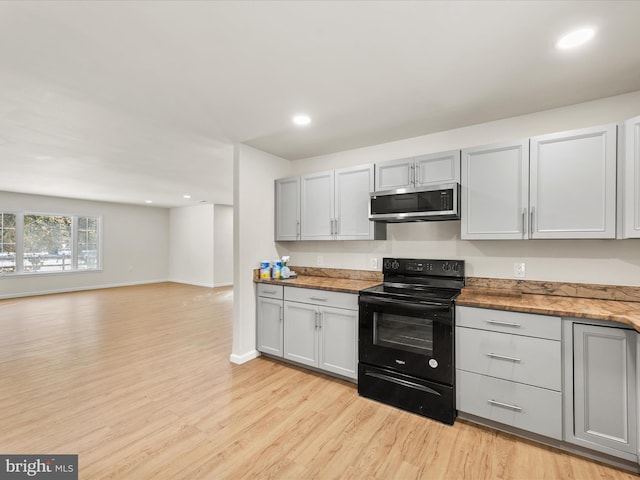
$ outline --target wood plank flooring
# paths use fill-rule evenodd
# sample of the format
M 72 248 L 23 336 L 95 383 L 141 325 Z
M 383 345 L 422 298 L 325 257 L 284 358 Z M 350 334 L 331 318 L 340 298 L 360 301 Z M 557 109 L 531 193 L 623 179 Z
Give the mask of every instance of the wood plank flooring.
M 79 454 L 80 479 L 438 479 L 630 479 L 638 476 L 459 420 L 452 427 L 358 397 L 355 385 L 260 357 L 241 366 L 230 363 L 232 303 L 232 288 L 211 289 L 170 283 L 4 300 L 0 301 L 0 453 Z

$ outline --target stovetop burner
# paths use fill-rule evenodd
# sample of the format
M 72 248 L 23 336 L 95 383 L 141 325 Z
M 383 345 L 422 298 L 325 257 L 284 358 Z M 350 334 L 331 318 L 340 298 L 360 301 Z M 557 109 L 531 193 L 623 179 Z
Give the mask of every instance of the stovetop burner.
M 460 289 L 439 288 L 405 283 L 386 282 L 380 285 L 372 287 L 362 291 L 361 294 L 379 296 L 409 301 L 431 301 L 444 303 L 453 301 L 460 294 Z

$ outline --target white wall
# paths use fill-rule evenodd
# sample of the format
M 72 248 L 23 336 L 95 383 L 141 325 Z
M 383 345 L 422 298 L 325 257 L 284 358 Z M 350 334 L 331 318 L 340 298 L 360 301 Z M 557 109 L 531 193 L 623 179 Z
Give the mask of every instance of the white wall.
M 175 282 L 210 287 L 214 287 L 214 204 L 202 204 L 193 206 L 170 209 L 170 279 Z
M 158 208 L 52 197 L 0 192 L 0 210 L 18 210 L 57 214 L 81 214 L 102 216 L 102 243 L 103 271 L 15 276 L 0 276 L 0 298 L 77 290 L 163 281 L 167 281 L 169 277 L 169 209 Z
M 255 330 L 255 291 L 253 281 L 253 269 L 258 267 L 260 260 L 276 258 L 278 256 L 274 239 L 274 180 L 289 175 L 291 166 L 288 161 L 244 145 L 237 145 L 234 151 L 234 216 L 233 220 L 234 236 L 234 304 L 233 335 L 233 348 L 230 360 L 235 363 L 242 363 L 257 356 Z
M 233 207 L 229 205 L 214 205 L 214 238 L 213 242 L 214 264 L 214 287 L 233 285 Z
M 460 241 L 460 222 L 407 223 L 388 226 L 388 240 L 375 242 L 278 242 L 279 255 L 291 255 L 291 265 L 316 265 L 318 255 L 322 255 L 325 267 L 369 269 L 372 256 L 380 259 L 384 256 L 431 258 L 453 258 L 466 260 L 468 276 L 513 278 L 513 262 L 526 262 L 526 279 L 540 280 L 630 285 L 640 286 L 640 240 L 601 240 Z M 292 175 L 307 173 L 428 153 L 480 145 L 613 122 L 619 122 L 640 114 L 640 91 L 633 93 L 543 112 L 491 122 L 364 148 L 292 162 Z

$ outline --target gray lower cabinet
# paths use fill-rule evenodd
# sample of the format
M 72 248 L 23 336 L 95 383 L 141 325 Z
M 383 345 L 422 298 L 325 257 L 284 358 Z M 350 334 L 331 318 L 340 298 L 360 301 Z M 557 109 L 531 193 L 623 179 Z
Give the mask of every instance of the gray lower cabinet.
M 564 331 L 565 339 L 565 370 L 566 402 L 565 423 L 566 441 L 624 459 L 634 461 L 638 461 L 637 420 L 637 332 L 631 329 L 614 327 L 601 322 L 586 322 L 582 319 L 565 319 Z
M 357 379 L 357 368 L 358 316 L 357 295 L 345 293 L 293 287 L 284 287 L 283 358 L 304 365 L 316 368 L 352 379 Z
M 561 319 L 557 317 L 459 306 L 456 310 L 456 381 L 457 409 L 462 412 L 555 439 L 560 441 L 562 437 Z
M 258 284 L 257 289 L 257 350 L 264 353 L 279 357 L 283 357 L 283 310 L 284 306 L 283 299 L 283 287 L 275 285 Z

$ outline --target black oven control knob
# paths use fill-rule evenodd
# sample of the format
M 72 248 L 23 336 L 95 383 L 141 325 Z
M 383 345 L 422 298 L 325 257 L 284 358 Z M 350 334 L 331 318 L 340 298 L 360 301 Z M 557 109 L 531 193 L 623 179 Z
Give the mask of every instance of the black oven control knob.
M 454 272 L 460 272 L 461 268 L 460 264 L 458 263 L 454 263 L 452 268 Z
M 446 262 L 442 264 L 442 269 L 444 272 L 448 272 L 451 271 L 451 265 L 447 262 Z
M 391 267 L 393 270 L 397 270 L 398 269 L 400 265 L 398 261 L 396 260 L 395 260 L 391 263 Z
M 391 267 L 391 260 L 388 259 L 384 261 L 384 265 L 383 265 L 385 269 L 390 269 Z

